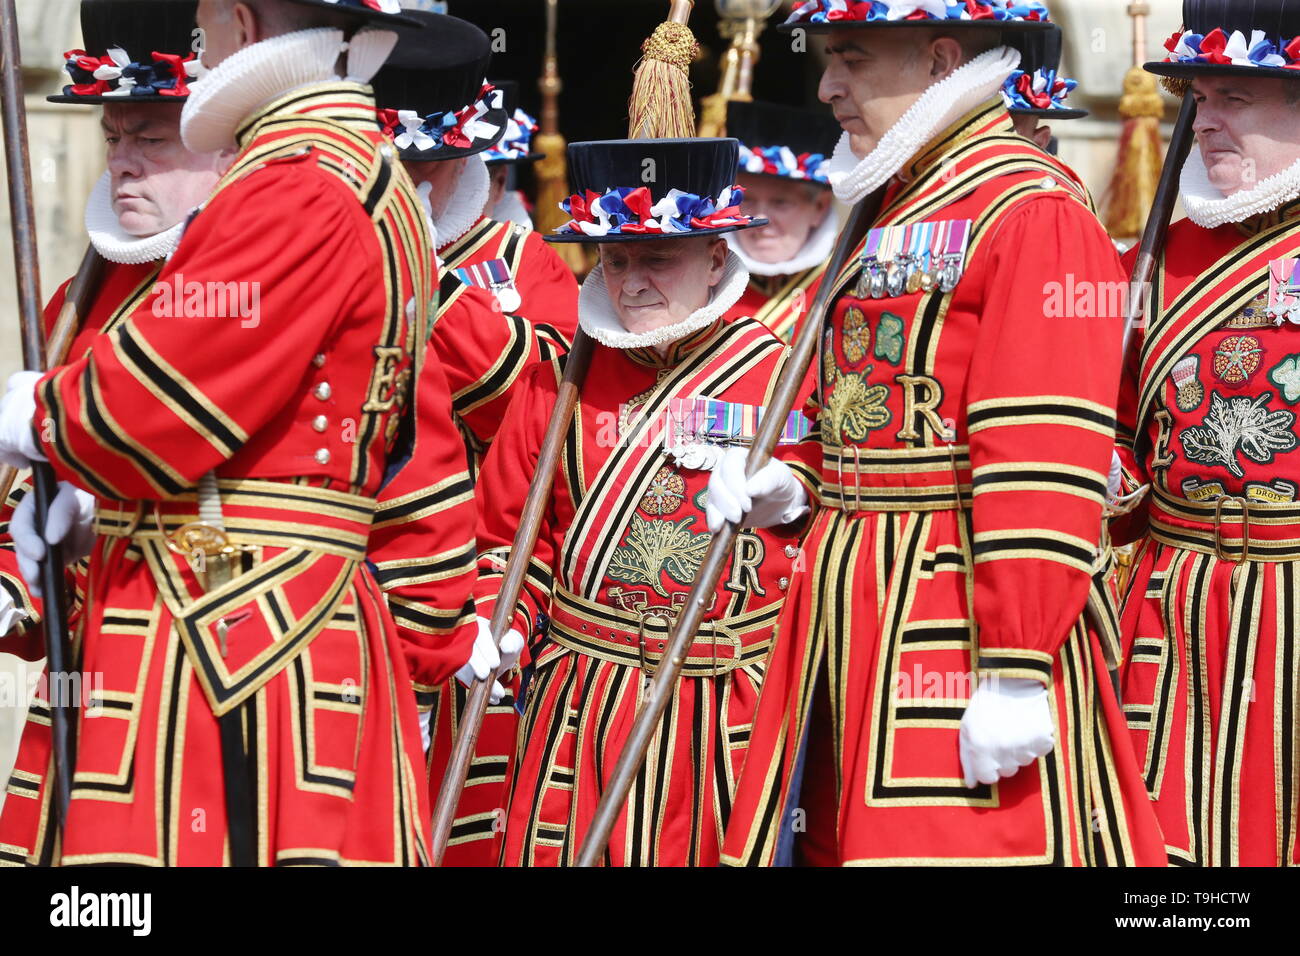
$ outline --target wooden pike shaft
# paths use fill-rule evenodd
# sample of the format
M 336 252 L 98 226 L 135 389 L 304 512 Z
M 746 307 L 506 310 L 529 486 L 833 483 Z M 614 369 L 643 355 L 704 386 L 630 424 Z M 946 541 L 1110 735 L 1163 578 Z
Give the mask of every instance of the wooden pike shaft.
M 633 782 L 645 760 L 652 737 L 675 690 L 687 653 L 697 634 L 705 611 L 709 607 L 741 526 L 728 522 L 721 531 L 713 535 L 689 596 L 676 621 L 675 628 L 647 696 L 598 805 L 575 864 L 584 867 L 595 866 L 602 857 L 617 818 L 622 811 Z M 841 272 L 875 210 L 874 195 L 856 204 L 841 231 L 823 280 L 795 341 L 792 354 L 764 414 L 746 460 L 746 475 L 750 478 L 769 462 L 817 348 L 836 276 Z
M 497 646 L 509 630 L 543 518 L 548 507 L 561 452 L 593 353 L 594 341 L 579 328 L 567 357 L 555 404 L 545 433 L 519 525 L 515 534 L 491 621 L 491 633 Z M 493 676 L 485 680 L 475 680 L 470 689 L 451 757 L 438 796 L 434 812 L 432 849 L 435 865 L 441 865 L 462 791 L 465 785 L 480 729 L 488 706 Z
M 104 261 L 90 244 L 84 255 L 78 270 L 68 288 L 63 305 L 57 317 L 46 349 L 49 367 L 63 364 L 67 357 L 71 344 L 77 333 L 102 276 Z M 0 503 L 6 501 L 18 476 L 18 470 L 8 466 L 0 466 Z
M 46 355 L 40 304 L 40 281 L 18 31 L 14 0 L 0 0 L 0 104 L 3 114 L 4 148 L 8 179 L 19 311 L 22 327 L 23 359 L 26 370 L 44 370 Z M 62 679 L 68 668 L 66 591 L 64 586 L 62 548 L 51 545 L 41 566 L 41 585 L 44 598 L 43 616 L 48 674 L 55 678 L 51 688 L 72 686 L 72 682 Z M 51 691 L 54 768 L 54 803 L 60 824 L 66 821 L 74 754 L 69 707 L 76 704 Z M 57 491 L 57 480 L 48 462 L 35 462 L 32 476 L 37 528 L 44 528 L 50 505 Z
M 1193 139 L 1193 125 L 1197 106 L 1189 89 L 1185 94 L 1171 137 L 1152 206 L 1145 224 L 1130 278 L 1121 353 L 1125 359 L 1125 367 L 1135 331 L 1142 322 L 1145 302 L 1145 291 L 1149 286 L 1162 250 L 1174 207 L 1177 201 L 1180 173 Z

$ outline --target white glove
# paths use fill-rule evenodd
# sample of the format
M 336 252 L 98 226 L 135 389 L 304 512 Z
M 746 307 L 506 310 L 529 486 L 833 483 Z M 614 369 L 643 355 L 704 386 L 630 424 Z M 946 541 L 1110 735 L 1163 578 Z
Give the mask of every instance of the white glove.
M 478 631 L 469 660 L 456 674 L 456 678 L 467 687 L 475 680 L 487 680 L 489 675 L 502 673 L 513 667 L 524 646 L 524 639 L 517 631 L 511 630 L 503 638 L 500 650 L 492 638 L 490 624 L 486 618 L 478 617 Z M 489 700 L 491 705 L 497 705 L 506 696 L 506 691 L 499 681 L 494 680 Z
M 755 475 L 746 481 L 744 473 L 748 449 L 733 447 L 727 450 L 713 470 L 709 481 L 706 508 L 706 519 L 709 530 L 714 533 L 720 532 L 725 522 L 743 523 L 744 527 L 763 528 L 783 525 L 795 521 L 808 511 L 807 495 L 789 467 L 773 458 Z
M 21 469 L 29 466 L 30 462 L 47 460 L 34 439 L 32 429 L 36 409 L 35 400 L 35 385 L 43 373 L 31 371 L 22 371 L 12 374 L 8 381 L 8 390 L 0 401 L 0 462 Z
M 51 503 L 43 536 L 35 529 L 35 494 L 30 492 L 24 496 L 14 511 L 9 528 L 19 563 L 20 571 L 32 595 L 41 596 L 39 564 L 45 559 L 47 545 L 63 544 L 63 557 L 65 564 L 73 563 L 89 553 L 94 541 L 93 522 L 96 498 L 67 482 L 59 482 L 57 494 Z
M 419 723 L 422 740 L 423 750 L 427 753 L 431 746 L 431 727 L 432 709 L 419 713 Z
M 1112 460 L 1108 476 L 1107 487 L 1107 496 L 1109 500 L 1113 500 L 1117 498 L 1121 487 L 1122 469 L 1120 458 L 1117 453 L 1113 449 L 1112 454 Z
M 1025 678 L 1001 678 L 981 681 L 972 696 L 961 721 L 959 750 L 966 786 L 972 789 L 977 783 L 994 784 L 1001 777 L 1008 777 L 1054 749 L 1054 729 L 1046 689 L 1039 681 Z
M 0 588 L 0 638 L 5 635 L 19 622 L 27 618 L 26 612 L 18 608 L 7 590 Z

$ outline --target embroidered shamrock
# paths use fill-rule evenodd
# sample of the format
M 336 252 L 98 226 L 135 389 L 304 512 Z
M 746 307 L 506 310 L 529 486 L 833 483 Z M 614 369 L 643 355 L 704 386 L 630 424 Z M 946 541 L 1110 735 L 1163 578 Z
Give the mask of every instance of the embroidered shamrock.
M 1191 460 L 1225 467 L 1233 476 L 1244 477 L 1244 471 L 1236 455 L 1238 448 L 1250 459 L 1261 464 L 1270 463 L 1278 452 L 1290 451 L 1297 446 L 1297 436 L 1290 430 L 1297 416 L 1289 410 L 1269 410 L 1267 404 L 1273 393 L 1267 392 L 1252 399 L 1247 396 L 1225 397 L 1215 390 L 1211 395 L 1210 407 L 1202 425 L 1185 428 L 1179 435 L 1186 456 Z
M 877 332 L 874 353 L 875 357 L 885 359 L 893 364 L 897 364 L 901 361 L 903 346 L 903 318 L 891 312 L 884 312 L 881 316 Z
M 1281 397 L 1290 404 L 1294 404 L 1300 400 L 1300 355 L 1291 355 L 1286 357 L 1277 365 L 1272 368 L 1269 373 L 1269 380 L 1280 389 Z

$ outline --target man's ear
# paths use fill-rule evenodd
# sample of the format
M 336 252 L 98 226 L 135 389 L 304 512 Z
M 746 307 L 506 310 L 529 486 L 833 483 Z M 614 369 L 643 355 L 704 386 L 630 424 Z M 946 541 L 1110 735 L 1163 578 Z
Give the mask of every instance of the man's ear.
M 710 261 L 709 284 L 710 290 L 720 283 L 724 274 L 729 247 L 722 236 L 713 236 L 710 241 Z
M 953 72 L 961 65 L 963 53 L 961 45 L 955 38 L 948 36 L 940 36 L 933 40 L 930 47 L 931 65 L 930 74 L 933 82 L 937 82 L 945 78 Z
M 1041 124 L 1035 128 L 1030 138 L 1042 149 L 1046 152 L 1052 137 L 1052 132 L 1050 127 L 1045 124 Z
M 241 2 L 237 2 L 233 5 L 232 14 L 237 28 L 238 48 L 240 49 L 258 42 L 264 38 L 262 34 L 262 26 L 255 10 L 248 4 Z

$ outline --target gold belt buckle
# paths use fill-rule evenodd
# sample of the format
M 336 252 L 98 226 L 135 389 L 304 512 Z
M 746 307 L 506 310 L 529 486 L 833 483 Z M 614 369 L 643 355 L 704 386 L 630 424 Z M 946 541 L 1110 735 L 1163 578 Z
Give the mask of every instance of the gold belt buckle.
M 1217 558 L 1226 561 L 1231 560 L 1240 565 L 1249 559 L 1250 535 L 1249 501 L 1243 497 L 1225 495 L 1216 499 L 1214 517 L 1214 553 Z M 1241 555 L 1234 559 L 1224 551 L 1222 527 L 1223 519 L 1222 512 L 1224 503 L 1236 503 L 1241 509 Z
M 654 668 L 647 660 L 647 648 L 645 631 L 648 622 L 653 619 L 658 619 L 664 622 L 670 631 L 675 621 L 676 615 L 673 610 L 663 607 L 647 607 L 639 611 L 638 637 L 639 665 L 646 679 L 650 681 L 654 676 Z
M 207 591 L 213 590 L 233 579 L 233 559 L 240 549 L 231 543 L 227 534 L 223 529 L 202 520 L 186 523 L 170 534 L 166 530 L 160 511 L 160 502 L 156 502 L 154 509 L 155 524 L 169 550 L 187 560 Z M 203 556 L 199 562 L 193 560 L 199 555 Z

